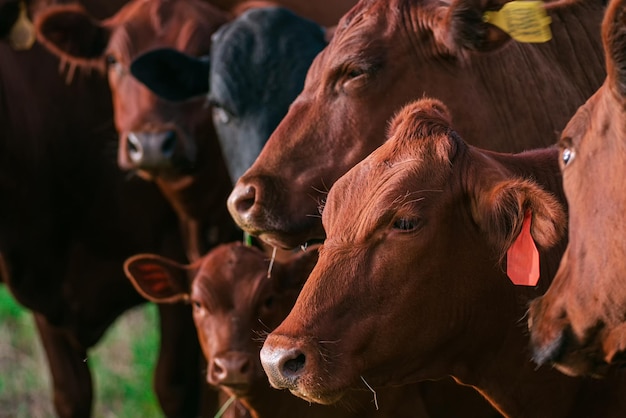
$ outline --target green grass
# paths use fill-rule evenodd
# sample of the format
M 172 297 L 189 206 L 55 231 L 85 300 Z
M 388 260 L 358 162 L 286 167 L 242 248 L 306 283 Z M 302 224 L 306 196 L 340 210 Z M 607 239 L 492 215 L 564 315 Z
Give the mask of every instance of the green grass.
M 162 416 L 152 389 L 152 374 L 158 348 L 158 315 L 156 306 L 149 304 L 128 312 L 118 320 L 96 347 L 90 351 L 88 358 L 94 379 L 95 393 L 94 418 L 117 418 L 158 417 Z M 4 286 L 0 284 L 0 418 L 50 418 L 56 416 L 52 405 L 49 373 L 42 347 L 37 336 L 32 315 L 17 304 Z

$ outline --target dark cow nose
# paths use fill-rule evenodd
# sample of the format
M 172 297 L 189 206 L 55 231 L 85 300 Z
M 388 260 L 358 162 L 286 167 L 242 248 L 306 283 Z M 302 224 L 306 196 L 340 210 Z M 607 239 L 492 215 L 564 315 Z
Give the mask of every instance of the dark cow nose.
M 306 364 L 306 356 L 301 350 L 292 348 L 286 349 L 264 345 L 260 354 L 262 365 L 267 375 L 272 386 L 278 389 L 291 389 L 296 387 L 299 378 L 304 372 Z
M 160 132 L 129 132 L 127 140 L 127 147 L 128 157 L 137 168 L 157 168 L 169 165 L 176 149 L 177 141 L 177 136 L 175 131 L 164 131 Z
M 251 383 L 253 376 L 253 368 L 251 356 L 246 353 L 231 352 L 221 356 L 217 356 L 211 361 L 208 378 L 209 383 L 216 386 L 220 385 L 229 386 L 238 386 L 247 385 Z
M 227 204 L 232 217 L 237 221 L 241 220 L 245 221 L 255 204 L 258 197 L 258 188 L 252 183 L 248 183 L 239 181 L 234 188 L 229 197 Z

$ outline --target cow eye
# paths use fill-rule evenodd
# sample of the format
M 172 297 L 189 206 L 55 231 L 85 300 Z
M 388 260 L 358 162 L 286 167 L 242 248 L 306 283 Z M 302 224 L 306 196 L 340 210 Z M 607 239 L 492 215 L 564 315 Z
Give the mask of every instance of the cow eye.
M 264 303 L 264 307 L 267 309 L 271 309 L 273 307 L 274 303 L 274 298 L 273 296 L 269 296 L 269 297 L 265 299 Z
M 230 116 L 227 111 L 220 107 L 213 107 L 213 114 L 219 123 L 226 124 L 231 121 L 230 120 Z
M 393 226 L 394 229 L 403 232 L 407 232 L 412 231 L 416 229 L 418 225 L 418 221 L 416 219 L 404 218 L 400 218 L 396 220 L 395 219 Z
M 343 87 L 344 92 L 348 92 L 348 93 L 357 89 L 365 84 L 367 80 L 368 70 L 361 68 L 353 68 L 346 72 L 343 78 L 342 89 Z
M 563 165 L 563 167 L 567 166 L 575 157 L 575 150 L 572 148 L 567 147 L 562 149 L 561 154 L 561 162 Z
M 115 56 L 111 54 L 107 54 L 105 59 L 106 59 L 107 66 L 108 65 L 113 65 L 117 63 L 118 62 Z

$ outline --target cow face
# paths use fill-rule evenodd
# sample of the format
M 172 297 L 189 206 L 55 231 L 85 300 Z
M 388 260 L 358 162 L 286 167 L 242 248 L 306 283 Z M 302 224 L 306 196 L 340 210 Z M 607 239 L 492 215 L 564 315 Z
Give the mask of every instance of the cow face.
M 94 20 L 79 6 L 69 5 L 50 8 L 38 17 L 37 26 L 40 39 L 51 51 L 75 64 L 106 69 L 113 98 L 116 127 L 120 135 L 118 162 L 123 169 L 139 170 L 144 175 L 170 177 L 194 170 L 202 154 L 208 152 L 220 153 L 215 142 L 213 129 L 202 98 L 179 104 L 175 104 L 159 99 L 129 73 L 130 62 L 139 54 L 153 48 L 168 46 L 196 56 L 209 53 L 211 34 L 226 21 L 225 15 L 203 1 L 178 2 L 137 0 L 130 3 L 111 18 L 103 21 Z
M 319 219 L 318 207 L 335 180 L 381 144 L 388 119 L 407 102 L 426 96 L 438 98 L 449 106 L 457 129 L 473 145 L 500 151 L 519 151 L 553 144 L 555 130 L 562 128 L 575 110 L 601 83 L 604 74 L 600 64 L 586 61 L 592 56 L 598 57 L 599 39 L 574 41 L 561 30 L 555 32 L 549 47 L 517 44 L 496 28 L 482 21 L 482 13 L 495 5 L 461 0 L 452 2 L 395 0 L 387 2 L 376 2 L 363 0 L 341 20 L 330 44 L 316 58 L 307 76 L 305 86 L 249 171 L 243 175 L 229 198 L 229 210 L 241 228 L 274 245 L 292 247 L 308 240 L 323 239 L 324 232 Z M 553 25 L 564 29 L 567 14 L 578 15 L 591 34 L 596 33 L 602 14 L 602 4 L 563 5 L 563 16 L 553 15 Z M 597 74 L 587 78 L 566 79 L 573 75 L 572 66 L 589 75 L 591 70 Z M 561 44 L 581 49 L 565 57 L 558 56 Z M 527 86 L 542 86 L 532 93 Z M 589 95 L 579 94 L 580 85 Z M 546 68 L 539 76 L 537 68 Z
M 626 163 L 626 64 L 626 9 L 623 1 L 613 1 L 609 7 L 603 26 L 608 77 L 601 89 L 582 106 L 567 126 L 559 142 L 564 187 L 570 209 L 569 228 L 569 244 L 554 282 L 547 294 L 532 304 L 530 311 L 530 327 L 536 360 L 541 364 L 552 361 L 563 371 L 569 374 L 603 374 L 608 363 L 620 361 L 626 348 L 626 288 L 623 283 L 626 272 L 626 240 L 626 226 L 622 220 L 626 211 L 626 196 L 621 185 Z
M 371 385 L 404 384 L 417 380 L 443 377 L 472 358 L 478 371 L 482 362 L 490 363 L 521 315 L 513 288 L 499 262 L 518 235 L 526 212 L 532 213 L 532 236 L 540 248 L 550 247 L 564 234 L 564 212 L 554 197 L 523 176 L 513 174 L 498 156 L 467 147 L 450 128 L 447 111 L 439 101 L 425 100 L 406 107 L 391 125 L 391 139 L 345 175 L 331 189 L 323 213 L 323 223 L 328 235 L 320 253 L 320 258 L 289 316 L 267 339 L 261 353 L 262 362 L 273 386 L 290 389 L 293 393 L 312 402 L 329 403 L 337 401 L 349 387 L 364 387 L 363 378 Z M 540 169 L 558 173 L 555 149 L 544 152 L 539 158 Z M 523 165 L 521 161 L 510 161 L 511 168 Z M 545 266 L 541 277 L 549 274 Z
M 125 265 L 126 274 L 140 293 L 150 300 L 160 303 L 168 303 L 185 300 L 193 304 L 194 320 L 203 352 L 208 362 L 207 381 L 214 386 L 219 386 L 239 397 L 245 397 L 254 385 L 267 385 L 258 354 L 264 335 L 276 327 L 286 316 L 293 305 L 300 290 L 317 259 L 317 252 L 312 250 L 292 256 L 288 261 L 274 263 L 271 269 L 269 258 L 260 250 L 237 243 L 220 245 L 192 266 L 182 266 L 161 257 L 152 255 L 138 255 L 128 260 Z
M 231 22 L 223 26 L 214 34 L 210 57 L 200 59 L 169 49 L 152 50 L 136 59 L 131 66 L 132 74 L 157 94 L 170 100 L 187 100 L 193 96 L 208 95 L 212 110 L 213 120 L 231 177 L 235 181 L 251 166 L 269 137 L 287 111 L 290 104 L 302 89 L 306 72 L 313 59 L 326 44 L 323 31 L 321 27 L 282 8 L 269 7 L 249 10 Z

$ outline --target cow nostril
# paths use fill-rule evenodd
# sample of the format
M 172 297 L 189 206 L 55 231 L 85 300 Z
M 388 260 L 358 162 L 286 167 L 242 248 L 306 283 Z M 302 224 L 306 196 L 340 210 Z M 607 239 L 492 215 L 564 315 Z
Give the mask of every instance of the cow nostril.
M 128 154 L 132 161 L 138 162 L 137 161 L 141 160 L 143 153 L 140 140 L 135 134 L 131 132 L 128 136 L 126 143 Z
M 246 360 L 241 366 L 240 373 L 243 375 L 245 375 L 249 373 L 251 369 L 251 365 L 249 361 Z
M 282 373 L 286 376 L 294 377 L 300 374 L 300 371 L 304 369 L 305 365 L 306 359 L 305 355 L 303 353 L 299 353 L 296 357 L 286 360 L 283 364 L 282 369 Z
M 164 157 L 170 158 L 174 153 L 177 141 L 176 133 L 174 131 L 170 131 L 166 133 L 165 137 L 161 146 L 161 151 Z
M 254 206 L 256 198 L 256 190 L 254 186 L 250 185 L 248 186 L 238 187 L 233 191 L 230 199 L 229 199 L 232 206 L 238 214 L 244 214 L 249 211 L 252 206 Z

